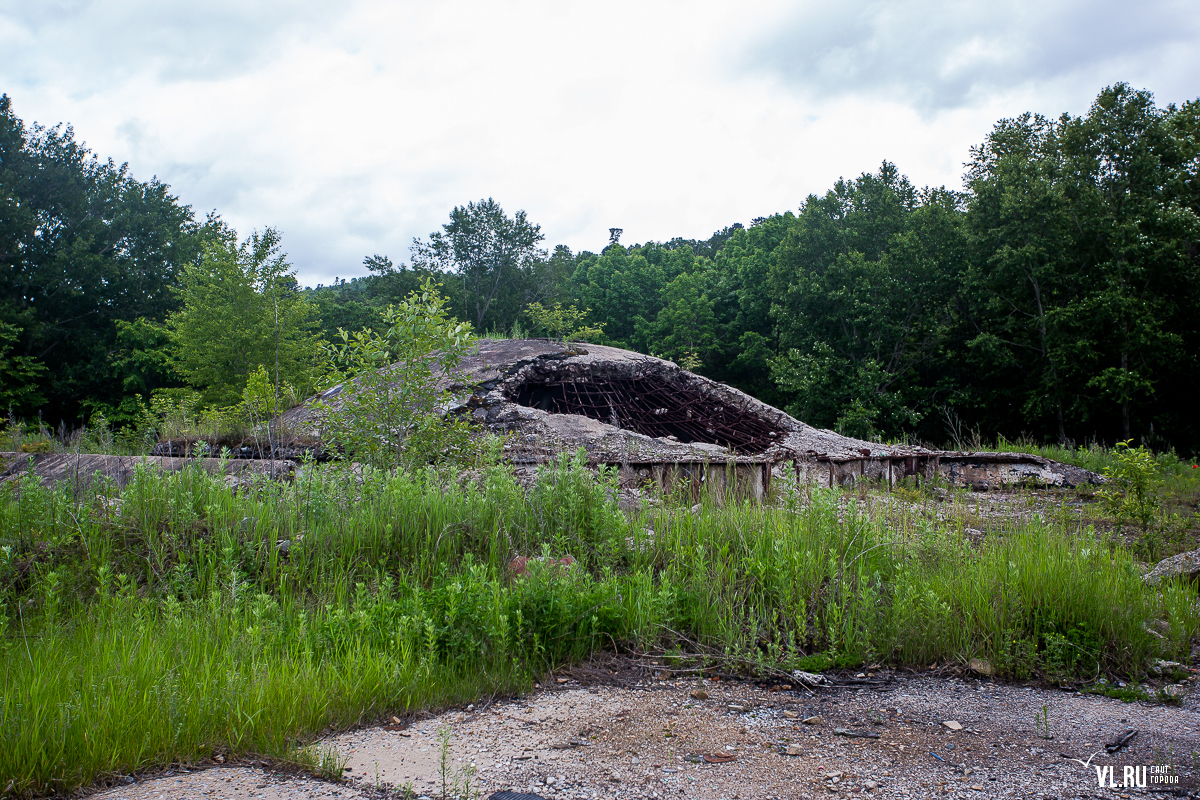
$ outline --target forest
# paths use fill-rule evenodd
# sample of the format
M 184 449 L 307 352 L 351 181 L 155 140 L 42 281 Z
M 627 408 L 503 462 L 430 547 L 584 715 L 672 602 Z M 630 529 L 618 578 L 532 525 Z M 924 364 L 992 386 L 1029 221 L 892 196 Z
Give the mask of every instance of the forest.
M 1200 341 L 1200 101 L 1161 107 L 1150 92 L 1118 84 L 1101 91 L 1085 115 L 1050 118 L 1028 113 L 1001 120 L 965 157 L 963 190 L 915 186 L 892 162 L 801 199 L 797 208 L 727 227 L 707 238 L 624 244 L 618 228 L 598 253 L 551 245 L 538 223 L 487 198 L 455 207 L 442 229 L 414 242 L 407 260 L 376 254 L 344 269 L 367 276 L 302 288 L 285 254 L 283 233 L 268 227 L 243 237 L 214 213 L 199 215 L 157 179 L 138 181 L 129 168 L 93 154 L 69 127 L 22 122 L 7 95 L 0 98 L 0 402 L 8 418 L 64 432 L 102 419 L 115 429 L 135 429 L 164 404 L 184 400 L 217 409 L 243 402 L 249 387 L 272 382 L 287 389 L 273 402 L 298 402 L 328 379 L 330 352 L 346 333 L 379 327 L 387 309 L 433 278 L 456 315 L 483 336 L 547 335 L 546 315 L 529 308 L 556 309 L 593 330 L 590 340 L 659 355 L 777 405 L 810 424 L 857 436 L 963 446 L 1000 437 L 1064 444 L 1134 440 L 1157 450 L 1200 451 L 1196 406 Z

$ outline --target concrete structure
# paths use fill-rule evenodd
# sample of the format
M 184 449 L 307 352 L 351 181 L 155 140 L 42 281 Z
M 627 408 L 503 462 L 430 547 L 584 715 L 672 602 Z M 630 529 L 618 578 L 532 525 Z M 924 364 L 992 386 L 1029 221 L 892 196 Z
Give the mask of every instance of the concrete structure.
M 616 466 L 624 486 L 653 483 L 669 491 L 684 488 L 698 496 L 703 486 L 716 495 L 766 496 L 773 481 L 790 472 L 803 481 L 825 486 L 849 485 L 864 479 L 893 485 L 907 477 L 987 490 L 1023 484 L 1070 486 L 1101 480 L 1092 473 L 1027 454 L 951 452 L 859 440 L 808 425 L 736 389 L 681 369 L 670 361 L 611 347 L 561 343 L 545 340 L 484 340 L 454 378 L 443 376 L 440 383 L 454 399 L 444 412 L 469 415 L 483 428 L 508 435 L 507 456 L 518 468 L 535 466 L 561 453 L 583 448 L 591 464 Z M 283 427 L 303 441 L 320 442 L 321 419 L 309 402 L 283 415 Z M 351 386 L 336 386 L 318 397 L 334 410 Z

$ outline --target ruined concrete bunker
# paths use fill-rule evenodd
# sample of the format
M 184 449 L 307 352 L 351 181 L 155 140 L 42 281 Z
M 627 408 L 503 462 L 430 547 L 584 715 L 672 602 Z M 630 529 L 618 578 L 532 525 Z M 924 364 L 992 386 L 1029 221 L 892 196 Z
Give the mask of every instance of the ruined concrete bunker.
M 505 456 L 519 470 L 531 470 L 561 454 L 582 448 L 591 464 L 616 467 L 624 486 L 654 484 L 666 491 L 686 490 L 698 497 L 703 489 L 718 495 L 765 497 L 773 481 L 786 478 L 823 486 L 844 486 L 868 479 L 892 486 L 910 477 L 920 481 L 938 480 L 978 490 L 998 489 L 1021 484 L 1069 486 L 1101 480 L 1092 473 L 1028 454 L 955 452 L 866 441 L 813 427 L 734 388 L 679 368 L 674 362 L 622 349 L 592 344 L 567 344 L 543 339 L 501 340 L 483 339 L 455 377 L 441 376 L 438 383 L 453 399 L 444 413 L 469 415 L 483 429 L 506 435 Z M 320 418 L 311 402 L 284 415 L 285 424 L 319 440 Z M 336 386 L 320 398 L 335 409 L 351 386 Z

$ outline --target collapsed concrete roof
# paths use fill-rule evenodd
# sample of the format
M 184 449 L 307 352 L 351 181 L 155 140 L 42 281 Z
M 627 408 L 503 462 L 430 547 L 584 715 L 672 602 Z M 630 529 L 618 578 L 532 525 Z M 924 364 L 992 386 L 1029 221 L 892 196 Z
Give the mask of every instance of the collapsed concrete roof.
M 482 427 L 510 435 L 506 453 L 515 464 L 540 464 L 557 454 L 583 448 L 592 463 L 612 464 L 645 475 L 647 468 L 686 464 L 717 464 L 764 468 L 756 480 L 765 488 L 772 467 L 788 463 L 806 480 L 835 486 L 869 476 L 891 483 L 910 474 L 931 478 L 939 475 L 954 483 L 980 489 L 1027 482 L 1070 486 L 1099 479 L 1091 473 L 1027 454 L 939 452 L 921 447 L 871 442 L 812 427 L 738 390 L 682 369 L 670 361 L 613 347 L 560 343 L 541 339 L 507 340 L 483 339 L 463 364 L 463 375 L 456 383 L 443 376 L 438 384 L 455 398 L 445 412 L 471 415 Z M 311 401 L 283 415 L 284 426 L 319 441 L 321 420 Z M 316 397 L 335 409 L 348 387 L 337 386 Z

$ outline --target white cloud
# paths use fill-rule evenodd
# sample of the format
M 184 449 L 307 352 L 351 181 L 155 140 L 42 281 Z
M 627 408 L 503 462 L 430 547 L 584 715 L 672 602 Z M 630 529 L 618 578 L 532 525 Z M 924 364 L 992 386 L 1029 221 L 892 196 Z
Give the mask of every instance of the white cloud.
M 1123 78 L 1157 91 L 1162 102 L 1195 97 L 1196 36 L 1182 5 L 1151 4 L 1144 21 L 1109 24 L 1074 4 L 1011 4 L 984 15 L 963 4 L 791 4 L 766 0 L 737 5 L 708 2 L 569 4 L 558 2 L 326 3 L 266 2 L 183 3 L 102 1 L 34 4 L 0 1 L 0 86 L 26 121 L 69 121 L 96 152 L 129 163 L 139 178 L 155 173 L 201 213 L 213 207 L 241 231 L 274 224 L 306 283 L 362 273 L 361 257 L 378 252 L 406 261 L 411 240 L 439 227 L 453 205 L 492 196 L 511 212 L 524 207 L 553 243 L 598 250 L 612 226 L 625 228 L 624 241 L 706 236 L 727 224 L 799 206 L 805 195 L 891 159 L 917 183 L 958 185 L 968 146 L 981 140 L 996 119 L 1026 111 L 1082 113 L 1101 86 Z
M 834 6 L 805 3 L 787 11 L 773 30 L 764 33 L 759 46 L 746 60 L 748 67 L 776 73 L 791 85 L 816 96 L 839 96 L 852 93 L 900 99 L 928 111 L 984 102 L 994 94 L 1016 91 L 1057 94 L 1085 85 L 1092 95 L 1107 82 L 1157 80 L 1159 92 L 1196 91 L 1195 73 L 1200 61 L 1196 40 L 1200 30 L 1200 16 L 1188 0 L 1148 0 L 1136 4 L 1115 0 L 995 0 L 985 3 L 956 0 L 847 0 Z

